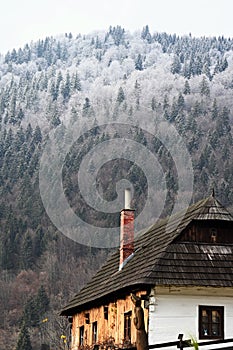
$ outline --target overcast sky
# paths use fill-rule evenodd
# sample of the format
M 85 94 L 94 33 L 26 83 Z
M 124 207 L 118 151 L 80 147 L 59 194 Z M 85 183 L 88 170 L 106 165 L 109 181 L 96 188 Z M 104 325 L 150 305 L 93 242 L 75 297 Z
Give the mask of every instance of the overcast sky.
M 192 33 L 193 36 L 198 36 L 223 35 L 227 37 L 233 37 L 233 0 L 2 0 L 0 7 L 0 52 L 5 53 L 9 50 L 21 47 L 33 40 L 43 39 L 47 36 L 71 32 L 74 36 L 80 33 L 84 34 L 101 29 L 108 29 L 110 25 L 121 25 L 127 30 L 133 31 L 139 29 L 148 24 L 151 32 L 159 31 L 157 32 L 165 31 L 168 33 L 187 34 Z

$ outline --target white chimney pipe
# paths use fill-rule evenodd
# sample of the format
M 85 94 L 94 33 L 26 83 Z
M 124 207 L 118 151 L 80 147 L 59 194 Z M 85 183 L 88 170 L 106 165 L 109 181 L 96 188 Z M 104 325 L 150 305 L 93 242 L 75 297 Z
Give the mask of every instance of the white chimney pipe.
M 124 209 L 131 209 L 131 190 L 132 189 L 128 188 L 126 189 L 125 190 L 125 205 Z

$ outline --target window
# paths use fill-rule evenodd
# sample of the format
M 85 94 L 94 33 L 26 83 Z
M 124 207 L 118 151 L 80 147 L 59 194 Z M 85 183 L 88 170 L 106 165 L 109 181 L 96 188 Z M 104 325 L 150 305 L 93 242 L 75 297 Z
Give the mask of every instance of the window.
M 107 320 L 108 320 L 108 306 L 104 306 L 104 319 Z
M 220 306 L 199 306 L 199 338 L 202 339 L 223 339 L 224 337 L 224 307 Z
M 81 326 L 79 329 L 79 345 L 81 345 L 79 346 L 84 345 L 84 326 Z
M 97 341 L 97 321 L 96 321 L 92 323 L 92 342 L 94 345 Z
M 210 235 L 211 241 L 212 243 L 216 243 L 217 237 L 217 229 L 216 228 L 212 228 L 210 229 L 210 233 L 211 237 Z
M 130 343 L 131 339 L 131 323 L 132 311 L 130 311 L 124 314 L 124 339 L 125 341 L 129 341 Z
M 89 313 L 85 313 L 85 323 L 88 324 L 90 323 L 90 314 Z

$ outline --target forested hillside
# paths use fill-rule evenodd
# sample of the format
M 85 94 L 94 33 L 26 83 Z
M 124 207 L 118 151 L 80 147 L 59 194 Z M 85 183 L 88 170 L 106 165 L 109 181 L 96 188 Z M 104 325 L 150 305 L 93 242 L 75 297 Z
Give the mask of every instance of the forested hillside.
M 138 32 L 131 33 L 121 27 L 111 27 L 105 32 L 96 32 L 84 36 L 68 34 L 57 37 L 48 37 L 29 44 L 0 56 L 0 205 L 0 350 L 18 348 L 22 338 L 30 339 L 34 349 L 40 349 L 40 344 L 49 344 L 52 349 L 64 349 L 64 336 L 69 334 L 69 323 L 58 316 L 59 310 L 86 282 L 107 257 L 109 250 L 83 245 L 64 236 L 55 226 L 45 210 L 40 194 L 39 177 L 40 161 L 46 145 L 53 134 L 56 141 L 62 143 L 69 136 L 68 129 L 93 122 L 93 128 L 80 137 L 70 149 L 63 168 L 63 182 L 65 195 L 71 206 L 85 220 L 90 218 L 104 227 L 118 225 L 118 216 L 101 214 L 98 218 L 79 193 L 77 172 L 82 158 L 94 145 L 107 140 L 124 138 L 127 134 L 133 140 L 143 145 L 156 155 L 165 172 L 166 188 L 166 206 L 161 216 L 169 215 L 178 189 L 175 174 L 175 166 L 167 149 L 152 135 L 138 128 L 137 115 L 146 110 L 156 124 L 161 118 L 175 127 L 184 142 L 191 157 L 194 176 L 193 197 L 195 201 L 211 193 L 213 187 L 218 199 L 227 207 L 233 206 L 233 164 L 232 141 L 233 107 L 233 40 L 224 37 L 198 38 L 151 32 L 147 25 Z M 133 162 L 116 160 L 109 162 L 98 174 L 98 184 L 107 199 L 112 199 L 116 195 L 115 184 L 122 176 L 134 184 L 136 213 L 140 212 L 145 202 L 148 184 L 142 171 Z M 121 115 L 127 115 L 133 127 L 110 130 L 101 126 L 107 122 L 116 123 L 121 120 Z M 90 162 L 89 172 L 94 171 Z

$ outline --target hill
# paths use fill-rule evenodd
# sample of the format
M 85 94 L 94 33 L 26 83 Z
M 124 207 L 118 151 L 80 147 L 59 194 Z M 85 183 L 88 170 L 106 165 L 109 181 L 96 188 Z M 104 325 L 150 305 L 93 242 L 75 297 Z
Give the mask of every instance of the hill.
M 119 181 L 124 179 L 133 184 L 136 214 L 144 213 L 145 206 L 149 216 L 141 220 L 149 224 L 152 218 L 171 214 L 175 208 L 175 202 L 181 188 L 183 197 L 195 201 L 209 194 L 213 187 L 219 200 L 226 206 L 232 206 L 233 200 L 232 136 L 233 110 L 233 39 L 221 37 L 200 38 L 172 35 L 165 33 L 151 33 L 147 25 L 139 32 L 131 33 L 121 27 L 111 27 L 105 32 L 97 32 L 75 37 L 70 33 L 57 37 L 49 37 L 26 45 L 17 51 L 13 50 L 0 58 L 0 193 L 0 300 L 1 316 L 0 349 L 11 349 L 16 346 L 22 320 L 26 323 L 34 348 L 39 348 L 40 343 L 56 344 L 56 349 L 63 348 L 61 334 L 67 334 L 68 324 L 57 316 L 57 312 L 87 281 L 105 259 L 113 246 L 111 235 L 106 235 L 93 241 L 82 227 L 77 226 L 69 210 L 64 217 L 63 197 L 81 220 L 96 228 L 115 228 L 118 233 L 119 210 L 108 210 L 112 199 L 116 201 Z M 106 206 L 98 209 L 100 198 L 92 198 L 94 176 L 99 194 L 107 201 Z M 156 195 L 155 206 L 146 206 L 153 184 Z M 79 185 L 80 179 L 91 203 L 86 201 L 85 195 Z M 61 176 L 64 195 L 59 192 L 59 176 Z M 178 163 L 180 147 L 185 151 Z M 186 174 L 192 175 L 192 179 L 186 183 Z M 189 173 L 185 166 L 180 169 L 179 164 L 190 166 Z M 99 156 L 93 153 L 99 146 Z M 151 160 L 151 154 L 155 156 L 154 165 Z

